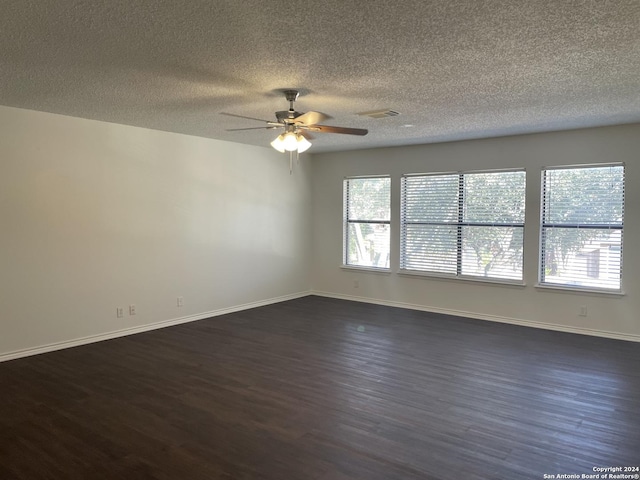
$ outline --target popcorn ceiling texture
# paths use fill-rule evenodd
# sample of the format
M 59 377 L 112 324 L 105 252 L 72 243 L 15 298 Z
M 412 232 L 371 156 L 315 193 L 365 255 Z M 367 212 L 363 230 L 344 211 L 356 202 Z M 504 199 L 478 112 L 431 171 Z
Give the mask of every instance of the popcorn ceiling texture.
M 326 124 L 366 128 L 371 132 L 365 137 L 317 133 L 312 152 L 423 143 L 634 122 L 640 122 L 640 1 L 517 0 L 385 1 L 212 0 L 170 1 L 148 0 L 3 0 L 0 18 L 0 104 L 4 105 L 264 146 L 276 136 L 273 130 L 226 132 L 227 128 L 258 127 L 258 122 L 218 115 L 225 112 L 271 120 L 289 105 L 277 89 L 296 86 L 306 92 L 297 103 L 297 111 L 317 110 L 335 117 Z M 388 108 L 402 113 L 396 117 L 373 119 L 356 113 Z

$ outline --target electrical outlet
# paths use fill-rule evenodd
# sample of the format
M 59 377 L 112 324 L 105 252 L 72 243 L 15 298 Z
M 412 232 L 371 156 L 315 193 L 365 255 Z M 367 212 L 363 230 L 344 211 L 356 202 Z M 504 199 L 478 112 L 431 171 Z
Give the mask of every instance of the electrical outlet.
M 129 315 L 136 315 L 136 306 L 134 304 L 130 304 L 132 305 L 129 305 Z
M 353 288 L 359 288 L 359 280 L 353 280 Z
M 579 311 L 579 316 L 586 317 L 588 313 L 587 306 L 585 305 L 581 305 Z
M 117 307 L 116 312 L 117 318 L 123 318 L 124 316 L 124 309 L 121 307 Z
M 178 307 L 182 307 L 184 304 L 184 298 L 182 296 L 178 296 L 177 299 L 177 305 Z

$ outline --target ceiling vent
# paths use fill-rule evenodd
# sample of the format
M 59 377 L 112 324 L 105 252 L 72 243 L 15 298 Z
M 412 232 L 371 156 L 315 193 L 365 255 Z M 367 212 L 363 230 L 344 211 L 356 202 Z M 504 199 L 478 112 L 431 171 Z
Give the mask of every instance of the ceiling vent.
M 384 110 L 379 110 L 357 113 L 361 116 L 366 116 L 377 119 L 397 116 L 401 113 L 388 109 L 382 109 Z

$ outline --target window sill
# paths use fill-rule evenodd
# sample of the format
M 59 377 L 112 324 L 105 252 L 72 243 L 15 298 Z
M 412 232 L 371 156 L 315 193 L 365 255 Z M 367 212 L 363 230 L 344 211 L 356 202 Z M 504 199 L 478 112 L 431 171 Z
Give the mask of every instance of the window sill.
M 500 286 L 523 288 L 527 285 L 523 281 L 513 280 L 463 276 L 448 275 L 440 274 L 436 274 L 425 272 L 405 270 L 401 270 L 396 273 L 401 276 L 427 278 L 436 280 L 455 281 L 453 282 L 461 281 L 466 282 L 490 284 Z
M 617 297 L 621 297 L 626 295 L 624 291 L 618 290 L 609 290 L 590 288 L 570 287 L 572 286 L 549 284 L 542 284 L 538 283 L 534 287 L 542 291 L 573 293 L 577 294 L 602 296 Z
M 389 268 L 375 267 L 348 265 L 342 264 L 344 265 L 340 265 L 340 269 L 347 270 L 360 271 L 369 273 L 384 274 L 388 275 L 391 274 L 391 270 Z

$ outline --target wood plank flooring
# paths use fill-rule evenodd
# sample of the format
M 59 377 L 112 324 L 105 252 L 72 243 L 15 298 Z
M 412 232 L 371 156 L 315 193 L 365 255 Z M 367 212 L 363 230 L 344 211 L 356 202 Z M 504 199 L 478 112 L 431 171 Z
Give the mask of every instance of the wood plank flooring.
M 304 298 L 151 332 L 0 364 L 0 479 L 268 479 L 272 480 L 509 479 L 542 479 L 545 474 L 589 474 L 595 466 L 627 466 L 640 464 L 640 344 L 629 343 L 311 296 Z

